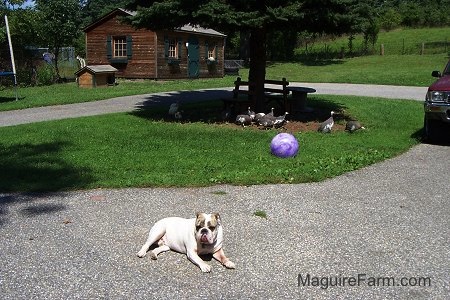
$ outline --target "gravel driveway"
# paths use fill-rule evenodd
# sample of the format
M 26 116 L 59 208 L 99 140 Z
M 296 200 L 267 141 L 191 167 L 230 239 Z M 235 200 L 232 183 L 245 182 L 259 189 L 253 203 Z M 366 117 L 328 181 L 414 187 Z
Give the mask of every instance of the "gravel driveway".
M 449 197 L 450 193 L 450 147 L 420 144 L 401 156 L 319 183 L 288 185 L 240 186 L 219 186 L 196 188 L 93 190 L 62 193 L 28 194 L 0 194 L 0 294 L 2 299 L 326 299 L 448 299 L 450 271 Z M 210 274 L 204 274 L 183 255 L 172 252 L 162 254 L 156 262 L 147 257 L 140 259 L 135 255 L 145 240 L 149 226 L 161 217 L 172 216 L 192 217 L 196 211 L 219 211 L 223 219 L 225 234 L 225 252 L 237 265 L 237 270 L 227 270 L 213 260 L 208 262 L 214 268 Z M 258 209 L 267 212 L 267 219 L 253 215 Z

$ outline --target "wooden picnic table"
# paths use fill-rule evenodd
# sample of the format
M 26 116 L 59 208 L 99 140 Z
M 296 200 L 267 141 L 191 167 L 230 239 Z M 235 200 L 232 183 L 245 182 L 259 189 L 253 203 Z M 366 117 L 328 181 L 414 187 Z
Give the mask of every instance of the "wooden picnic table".
M 317 91 L 313 88 L 304 87 L 292 86 L 288 86 L 285 90 L 292 92 L 292 95 L 291 112 L 300 112 L 304 113 L 307 112 L 311 112 L 314 110 L 311 108 L 306 106 L 307 100 L 307 94 L 310 93 L 314 93 Z

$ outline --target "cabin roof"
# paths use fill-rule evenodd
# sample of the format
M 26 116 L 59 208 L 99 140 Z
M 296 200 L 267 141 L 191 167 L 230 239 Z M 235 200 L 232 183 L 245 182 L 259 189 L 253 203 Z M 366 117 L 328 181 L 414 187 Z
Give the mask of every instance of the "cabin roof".
M 187 24 L 183 26 L 175 29 L 174 31 L 187 32 L 194 32 L 199 34 L 212 35 L 225 37 L 226 35 L 212 29 L 200 27 L 200 26 L 189 24 Z

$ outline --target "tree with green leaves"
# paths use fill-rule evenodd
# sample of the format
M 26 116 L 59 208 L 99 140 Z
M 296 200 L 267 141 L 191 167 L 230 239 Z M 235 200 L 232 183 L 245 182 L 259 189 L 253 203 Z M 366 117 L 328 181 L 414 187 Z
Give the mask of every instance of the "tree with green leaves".
M 11 70 L 12 66 L 10 59 L 10 53 L 5 24 L 4 15 L 8 15 L 8 19 L 16 66 L 17 70 L 20 76 L 22 67 L 28 63 L 26 59 L 27 55 L 26 47 L 33 45 L 36 40 L 37 32 L 35 24 L 36 24 L 36 12 L 30 8 L 24 8 L 20 7 L 26 1 L 18 0 L 13 0 L 11 1 L 3 1 L 0 5 L 1 18 L 0 21 L 0 69 Z
M 81 12 L 82 26 L 86 26 L 90 24 L 104 15 L 110 12 L 115 9 L 124 7 L 131 1 L 127 0 L 81 0 L 80 2 L 81 8 Z
M 137 14 L 132 20 L 132 24 L 138 28 L 161 29 L 172 29 L 190 23 L 221 30 L 241 30 L 249 33 L 249 52 L 250 62 L 249 81 L 253 82 L 254 96 L 256 100 L 256 110 L 262 111 L 264 107 L 264 83 L 266 71 L 267 38 L 272 31 L 288 29 L 293 30 L 337 34 L 347 32 L 351 26 L 352 19 L 349 13 L 354 0 L 349 0 L 204 0 L 158 0 L 154 1 L 142 0 L 135 0 L 127 7 L 131 9 L 137 9 Z
M 60 79 L 58 63 L 58 58 L 62 47 L 72 46 L 75 42 L 80 32 L 80 4 L 78 0 L 36 0 L 36 8 L 39 17 L 38 28 L 39 34 L 38 38 L 42 45 L 47 45 L 51 50 L 54 56 L 54 64 L 56 75 L 58 80 Z

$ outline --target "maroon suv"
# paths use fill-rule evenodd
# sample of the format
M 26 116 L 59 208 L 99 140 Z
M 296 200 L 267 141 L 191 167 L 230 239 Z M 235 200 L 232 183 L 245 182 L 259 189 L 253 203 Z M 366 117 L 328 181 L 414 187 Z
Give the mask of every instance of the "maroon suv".
M 437 133 L 442 126 L 442 122 L 450 123 L 450 60 L 446 66 L 443 72 L 437 71 L 432 71 L 432 76 L 439 79 L 431 85 L 428 89 L 424 105 L 425 116 L 424 119 L 424 136 L 425 140 L 433 140 L 436 136 Z M 448 132 L 444 134 L 449 134 Z

